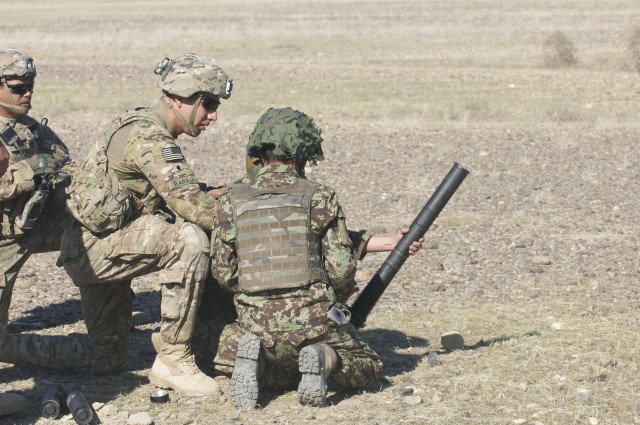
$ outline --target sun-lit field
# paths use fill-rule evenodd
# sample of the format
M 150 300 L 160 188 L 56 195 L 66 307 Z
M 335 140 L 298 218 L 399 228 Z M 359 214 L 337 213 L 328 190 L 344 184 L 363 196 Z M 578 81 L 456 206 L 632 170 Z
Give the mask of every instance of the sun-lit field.
M 220 107 L 218 122 L 198 139 L 180 138 L 180 145 L 202 181 L 233 181 L 244 173 L 244 150 L 254 122 L 269 107 L 290 106 L 310 114 L 323 130 L 325 158 L 308 176 L 334 187 L 347 212 L 349 228 L 395 229 L 411 222 L 454 162 L 462 163 L 472 171 L 428 233 L 424 250 L 407 261 L 360 332 L 386 363 L 379 381 L 365 392 L 345 392 L 331 386 L 328 408 L 299 407 L 295 392 L 264 393 L 259 410 L 235 413 L 225 378 L 218 378 L 224 394 L 218 400 L 172 395 L 170 404 L 150 404 L 148 371 L 155 355 L 149 334 L 158 327 L 159 301 L 154 274 L 134 281 L 136 308 L 152 314 L 153 322 L 133 330 L 129 370 L 112 377 L 92 377 L 24 370 L 0 363 L 0 391 L 16 391 L 29 399 L 28 408 L 0 423 L 36 424 L 57 423 L 38 417 L 46 383 L 79 384 L 104 424 L 127 424 L 129 416 L 146 411 L 156 424 L 337 424 L 640 424 L 640 191 L 640 75 L 634 55 L 640 45 L 632 36 L 640 26 L 640 4 L 636 1 L 552 0 L 500 0 L 406 1 L 389 0 L 269 1 L 0 1 L 0 45 L 25 49 L 35 57 L 38 72 L 32 117 L 46 117 L 76 157 L 81 159 L 109 121 L 124 109 L 153 104 L 159 95 L 153 70 L 164 57 L 193 52 L 213 57 L 235 82 L 233 96 Z M 31 257 L 15 285 L 10 330 L 60 335 L 84 330 L 78 292 L 50 253 Z M 364 286 L 385 258 L 381 253 L 365 257 L 358 273 L 359 287 Z M 447 353 L 441 346 L 440 335 L 457 330 L 465 339 L 465 349 Z M 559 31 L 573 44 L 571 53 L 548 41 Z M 428 364 L 436 353 L 441 364 Z

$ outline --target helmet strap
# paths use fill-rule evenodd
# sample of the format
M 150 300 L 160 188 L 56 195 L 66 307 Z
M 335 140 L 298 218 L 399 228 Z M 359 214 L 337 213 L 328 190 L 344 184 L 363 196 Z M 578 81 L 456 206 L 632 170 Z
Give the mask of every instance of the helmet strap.
M 196 114 L 202 102 L 202 96 L 197 96 L 197 100 L 194 102 L 191 115 L 189 122 L 190 131 L 192 132 L 191 135 L 194 136 L 197 134 L 194 124 L 195 124 L 195 120 Z
M 29 108 L 24 106 L 20 106 L 16 104 L 6 82 L 6 78 L 0 78 L 0 83 L 1 85 L 0 90 L 7 90 L 9 93 L 9 97 L 10 103 L 0 101 L 0 105 L 14 112 L 19 115 L 24 115 L 29 112 Z
M 195 113 L 197 110 L 196 105 L 198 108 L 202 99 L 198 98 L 197 105 L 195 104 L 190 118 L 190 122 L 187 122 L 185 119 L 176 108 L 174 104 L 172 99 L 168 98 L 168 96 L 164 95 L 162 97 L 163 102 L 167 105 L 174 115 L 178 120 L 185 128 L 187 134 L 193 137 L 197 134 L 197 130 L 194 126 Z

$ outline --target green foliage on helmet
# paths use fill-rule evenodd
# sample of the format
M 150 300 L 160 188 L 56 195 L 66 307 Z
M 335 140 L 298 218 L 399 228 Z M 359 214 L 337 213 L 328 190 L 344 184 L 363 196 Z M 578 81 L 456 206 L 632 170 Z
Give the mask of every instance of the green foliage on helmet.
M 193 53 L 189 53 L 174 60 L 166 58 L 158 64 L 154 72 L 162 77 L 157 86 L 167 93 L 186 98 L 201 92 L 210 94 L 225 99 L 230 97 L 232 89 L 232 82 L 221 68 L 217 66 L 213 60 Z
M 34 78 L 36 75 L 36 68 L 32 57 L 27 53 L 11 48 L 0 48 L 0 78 Z
M 321 145 L 322 141 L 321 131 L 314 122 L 312 118 L 302 112 L 287 107 L 278 109 L 270 108 L 260 117 L 249 139 L 247 152 L 250 157 L 257 156 L 262 150 L 270 150 L 276 155 L 287 159 L 315 161 L 324 159 Z

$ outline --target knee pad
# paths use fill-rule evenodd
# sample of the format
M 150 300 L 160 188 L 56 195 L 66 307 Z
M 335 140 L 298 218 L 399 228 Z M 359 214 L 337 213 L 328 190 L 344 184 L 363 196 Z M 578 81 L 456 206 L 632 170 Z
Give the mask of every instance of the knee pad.
M 209 239 L 205 232 L 198 226 L 192 223 L 184 222 L 180 228 L 179 233 L 184 240 L 187 245 L 191 245 L 197 247 L 201 251 L 208 254 L 209 252 Z

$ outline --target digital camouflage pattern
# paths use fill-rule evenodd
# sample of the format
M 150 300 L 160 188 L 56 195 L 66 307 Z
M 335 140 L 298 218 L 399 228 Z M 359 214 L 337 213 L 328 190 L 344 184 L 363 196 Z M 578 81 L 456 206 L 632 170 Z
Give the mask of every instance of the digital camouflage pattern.
M 187 98 L 196 93 L 202 92 L 225 99 L 230 97 L 232 88 L 232 84 L 226 73 L 220 68 L 216 64 L 212 59 L 192 53 L 190 53 L 173 60 L 166 58 L 157 66 L 155 73 L 161 76 L 161 80 L 158 83 L 158 87 L 168 93 Z
M 313 343 L 325 343 L 335 349 L 341 361 L 341 368 L 332 374 L 332 379 L 343 385 L 354 388 L 362 388 L 374 382 L 382 366 L 379 356 L 357 337 L 353 326 L 349 324 L 340 326 L 328 319 L 327 314 L 333 306 L 348 314 L 339 301 L 344 302 L 353 291 L 358 253 L 349 237 L 345 224 L 345 217 L 333 190 L 322 184 L 312 196 L 311 227 L 321 241 L 321 249 L 329 282 L 317 282 L 305 288 L 281 289 L 234 295 L 234 301 L 237 313 L 237 322 L 223 327 L 213 367 L 217 372 L 231 373 L 235 362 L 235 353 L 239 339 L 246 333 L 254 333 L 261 339 L 267 364 L 261 379 L 265 385 L 272 387 L 291 386 L 299 381 L 298 355 L 300 348 Z M 228 193 L 220 198 L 220 209 L 214 221 L 211 243 L 212 261 L 212 276 L 226 289 L 232 291 L 236 289 L 238 277 L 238 265 L 235 245 L 237 230 Z M 293 184 L 301 177 L 286 165 L 265 165 L 259 171 L 253 185 L 262 188 L 287 186 Z M 203 304 L 201 317 L 207 311 L 216 314 L 207 304 Z
M 34 78 L 36 75 L 36 68 L 32 57 L 28 53 L 10 48 L 0 48 L 0 78 L 4 79 L 13 77 L 14 78 Z
M 321 131 L 308 115 L 288 107 L 278 109 L 270 108 L 260 117 L 249 139 L 247 151 L 249 157 L 256 157 L 261 150 L 272 150 L 275 155 L 288 159 L 314 161 L 323 160 L 322 142 Z
M 0 323 L 7 324 L 12 291 L 19 271 L 33 253 L 58 251 L 62 235 L 62 222 L 66 214 L 64 210 L 64 187 L 56 185 L 45 204 L 45 208 L 36 221 L 35 227 L 27 231 L 20 228 L 15 222 L 36 189 L 36 173 L 46 173 L 54 171 L 46 168 L 33 170 L 30 159 L 42 154 L 53 162 L 59 162 L 68 155 L 68 149 L 51 129 L 26 115 L 12 121 L 0 118 L 0 131 L 7 126 L 12 127 L 17 136 L 8 141 L 2 141 L 9 154 L 9 165 L 7 171 L 0 179 L 0 235 Z

